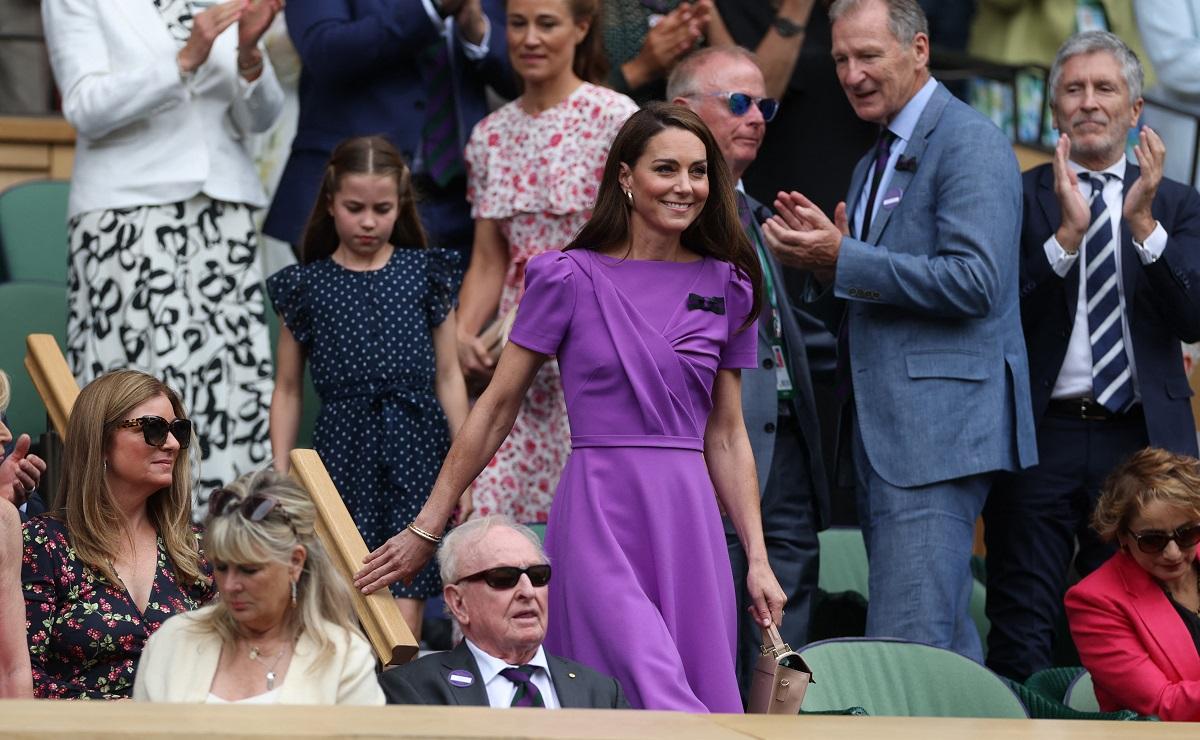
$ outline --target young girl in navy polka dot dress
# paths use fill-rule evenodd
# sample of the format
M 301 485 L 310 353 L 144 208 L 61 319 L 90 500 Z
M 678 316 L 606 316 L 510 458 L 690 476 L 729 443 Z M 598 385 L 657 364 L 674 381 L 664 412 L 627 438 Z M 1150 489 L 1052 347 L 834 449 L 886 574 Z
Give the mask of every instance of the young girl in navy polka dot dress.
M 267 279 L 268 292 L 282 319 L 277 356 L 276 383 L 270 411 L 270 434 L 276 469 L 286 471 L 301 417 L 303 366 L 309 360 L 315 387 L 322 403 L 313 441 L 370 550 L 378 547 L 413 520 L 429 493 L 454 434 L 467 414 L 467 397 L 456 354 L 455 332 L 454 255 L 443 250 L 427 247 L 408 170 L 398 152 L 382 137 L 361 137 L 345 141 L 334 150 L 301 243 L 301 264 L 289 266 Z M 442 591 L 436 570 L 431 563 L 407 586 L 396 584 L 391 590 L 418 639 L 424 599 Z

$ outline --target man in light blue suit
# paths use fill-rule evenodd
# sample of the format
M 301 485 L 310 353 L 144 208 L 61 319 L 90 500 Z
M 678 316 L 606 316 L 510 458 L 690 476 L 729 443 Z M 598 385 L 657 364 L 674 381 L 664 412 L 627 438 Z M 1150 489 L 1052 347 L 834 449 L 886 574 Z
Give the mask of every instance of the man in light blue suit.
M 811 295 L 839 338 L 839 389 L 847 398 L 844 460 L 853 459 L 860 520 L 870 559 L 868 635 L 899 637 L 945 647 L 981 661 L 981 642 L 968 613 L 974 526 L 997 471 L 1022 469 L 1037 461 L 1018 297 L 1018 249 L 1021 218 L 1021 180 L 1009 141 L 986 119 L 950 95 L 928 72 L 929 45 L 926 20 L 916 0 L 838 0 L 831 8 L 834 58 L 840 81 L 859 117 L 880 125 L 879 143 L 857 164 L 846 205 L 839 204 L 832 222 L 799 193 L 781 193 L 775 205 L 779 213 L 764 225 L 764 235 L 782 263 L 812 270 L 820 282 Z
M 786 619 L 779 629 L 784 641 L 797 648 L 807 643 L 811 615 L 818 585 L 819 557 L 817 531 L 828 525 L 829 496 L 820 443 L 820 430 L 801 320 L 788 295 L 779 265 L 766 247 L 759 224 L 772 213 L 740 189 L 736 194 L 740 218 L 758 253 L 763 270 L 765 290 L 762 318 L 758 323 L 758 369 L 742 371 L 742 409 L 755 461 L 760 491 L 763 528 L 769 562 L 787 596 Z M 756 159 L 768 123 L 778 109 L 778 102 L 766 97 L 766 82 L 755 55 L 739 46 L 709 46 L 686 57 L 674 68 L 667 83 L 667 99 L 692 108 L 710 129 L 736 181 Z M 738 597 L 738 679 L 744 697 L 748 694 L 762 639 L 760 628 L 747 611 L 751 601 L 745 587 L 748 559 L 731 522 L 726 518 L 725 527 Z

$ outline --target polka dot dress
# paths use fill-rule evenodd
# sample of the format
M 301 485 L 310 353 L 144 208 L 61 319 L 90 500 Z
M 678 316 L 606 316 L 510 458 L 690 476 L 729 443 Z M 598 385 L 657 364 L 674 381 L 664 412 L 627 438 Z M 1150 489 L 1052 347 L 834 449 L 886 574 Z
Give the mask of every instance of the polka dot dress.
M 373 271 L 350 271 L 329 259 L 285 268 L 267 279 L 268 291 L 278 313 L 306 352 L 315 388 L 322 404 L 315 431 L 315 445 L 369 549 L 378 547 L 413 520 L 427 497 L 450 444 L 447 420 L 434 394 L 435 362 L 431 332 L 454 307 L 453 275 L 454 255 L 443 250 L 397 248 L 385 266 Z M 433 562 L 418 574 L 411 586 L 393 585 L 394 597 L 426 598 L 442 590 Z

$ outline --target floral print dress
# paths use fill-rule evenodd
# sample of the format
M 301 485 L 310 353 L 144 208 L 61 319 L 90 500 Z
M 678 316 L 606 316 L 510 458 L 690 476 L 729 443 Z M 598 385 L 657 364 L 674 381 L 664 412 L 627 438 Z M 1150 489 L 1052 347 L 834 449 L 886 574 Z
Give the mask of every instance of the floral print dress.
M 560 104 L 534 115 L 521 108 L 521 99 L 508 103 L 478 123 L 463 154 L 468 166 L 468 196 L 474 218 L 495 220 L 509 248 L 509 261 L 499 304 L 499 316 L 505 316 L 519 301 L 524 289 L 524 270 L 527 260 L 546 251 L 563 249 L 590 217 L 611 141 L 638 105 L 624 95 L 584 82 Z M 546 523 L 559 476 L 570 451 L 570 433 L 557 362 L 550 360 L 535 376 L 510 433 L 473 485 L 473 518 L 503 513 L 522 523 Z
M 33 518 L 23 526 L 22 580 L 35 696 L 39 698 L 90 699 L 118 699 L 131 697 L 137 664 L 146 640 L 169 616 L 197 608 L 210 600 L 214 593 L 210 578 L 190 584 L 180 584 L 160 536 L 158 543 L 158 563 L 145 613 L 137 608 L 122 584 L 110 584 L 104 577 L 77 559 L 64 522 L 46 515 Z M 201 561 L 205 572 L 209 572 L 208 563 Z

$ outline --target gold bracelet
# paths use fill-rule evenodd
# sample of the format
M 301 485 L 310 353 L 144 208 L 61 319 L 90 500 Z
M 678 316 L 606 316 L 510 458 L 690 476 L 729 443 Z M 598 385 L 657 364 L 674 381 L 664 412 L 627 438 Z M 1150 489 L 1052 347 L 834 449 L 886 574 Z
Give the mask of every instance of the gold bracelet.
M 414 533 L 418 537 L 434 545 L 438 545 L 443 537 L 433 534 L 419 527 L 414 522 L 407 525 L 407 529 Z

